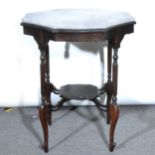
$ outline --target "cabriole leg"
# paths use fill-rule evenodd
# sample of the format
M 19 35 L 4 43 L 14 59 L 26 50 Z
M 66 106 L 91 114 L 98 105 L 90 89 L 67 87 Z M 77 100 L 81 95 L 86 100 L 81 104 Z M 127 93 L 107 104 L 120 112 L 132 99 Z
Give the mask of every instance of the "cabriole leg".
M 46 105 L 44 104 L 40 107 L 39 111 L 39 115 L 41 123 L 43 129 L 44 137 L 44 142 L 42 146 L 45 152 L 48 152 L 48 126 L 46 117 L 47 109 Z
M 41 53 L 40 58 L 41 63 L 40 64 L 40 68 L 41 86 L 41 92 L 42 104 L 39 110 L 39 114 L 42 127 L 43 128 L 44 140 L 43 148 L 45 152 L 48 152 L 48 124 L 52 123 L 51 122 L 51 118 L 50 115 L 49 106 L 51 106 L 50 95 L 50 89 L 49 72 L 49 55 L 48 40 L 45 39 L 43 34 L 41 33 L 40 32 L 40 37 L 37 37 L 35 38 L 37 42 Z
M 112 78 L 113 90 L 112 101 L 110 105 L 110 140 L 109 149 L 111 152 L 115 149 L 113 148 L 117 145 L 114 142 L 114 134 L 116 125 L 119 115 L 119 110 L 117 104 L 117 81 L 118 65 L 117 61 L 118 57 L 118 49 L 116 48 L 114 48 L 113 63 L 113 74 Z
M 116 125 L 119 115 L 119 111 L 118 107 L 115 102 L 117 100 L 114 98 L 113 97 L 112 102 L 110 106 L 110 140 L 109 149 L 111 152 L 115 149 L 114 148 L 116 145 L 114 141 L 114 134 Z

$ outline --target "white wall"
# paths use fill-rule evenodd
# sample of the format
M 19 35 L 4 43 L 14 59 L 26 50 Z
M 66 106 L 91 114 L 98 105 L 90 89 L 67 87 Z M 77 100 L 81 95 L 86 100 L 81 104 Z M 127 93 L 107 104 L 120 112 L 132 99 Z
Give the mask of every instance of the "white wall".
M 20 23 L 23 16 L 28 12 L 32 12 L 58 8 L 98 8 L 130 12 L 136 19 L 137 23 L 135 27 L 135 33 L 128 35 L 126 35 L 121 45 L 119 52 L 119 77 L 118 92 L 119 104 L 155 104 L 155 98 L 154 92 L 155 84 L 155 72 L 152 68 L 155 66 L 154 55 L 154 44 L 155 24 L 153 16 L 155 13 L 153 0 L 142 1 L 138 0 L 84 0 L 86 1 L 80 0 L 77 1 L 73 0 L 58 0 L 54 1 L 40 0 L 13 0 L 15 1 L 6 0 L 0 3 L 0 17 L 1 21 L 0 28 L 0 92 L 0 106 L 36 105 L 40 104 L 39 61 L 39 52 L 36 44 L 32 37 L 24 35 Z M 58 43 L 50 42 L 51 52 L 51 80 L 57 87 L 67 83 L 91 83 L 100 86 L 102 80 L 101 75 L 101 71 L 102 65 L 99 61 L 99 54 L 97 51 L 96 45 L 92 45 L 86 44 L 86 46 L 77 44 L 70 44 L 70 55 L 69 59 L 64 59 L 65 43 Z M 66 70 L 67 74 L 63 74 L 62 70 Z M 93 51 L 88 51 L 88 49 L 93 49 Z

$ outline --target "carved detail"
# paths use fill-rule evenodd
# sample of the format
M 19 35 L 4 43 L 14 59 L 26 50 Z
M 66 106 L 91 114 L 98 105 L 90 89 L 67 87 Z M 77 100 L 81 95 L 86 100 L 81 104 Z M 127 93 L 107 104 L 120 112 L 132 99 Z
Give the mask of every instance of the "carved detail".
M 113 62 L 114 65 L 117 65 L 118 55 L 118 50 L 119 49 L 115 48 L 114 49 Z
M 110 140 L 109 149 L 111 152 L 115 149 L 113 148 L 117 145 L 114 142 L 114 133 L 116 125 L 119 115 L 119 110 L 117 106 L 117 82 L 118 74 L 117 76 L 118 72 L 118 62 L 117 64 L 118 56 L 118 48 L 120 44 L 120 42 L 122 38 L 118 38 L 120 39 L 118 40 L 117 41 L 118 37 L 115 41 L 115 45 L 113 49 L 113 65 L 112 80 L 112 103 L 110 105 L 109 118 L 110 116 Z
M 107 59 L 108 60 L 107 63 L 108 68 L 108 72 L 107 79 L 108 77 L 108 82 L 111 82 L 111 73 L 112 59 L 112 46 L 110 42 L 109 42 L 108 46 L 108 50 Z
M 117 86 L 118 72 L 118 61 L 117 63 L 118 57 L 118 50 L 119 49 L 115 48 L 113 50 L 113 71 L 112 76 L 113 90 L 113 95 L 116 96 L 117 94 Z
M 108 44 L 108 52 L 107 57 L 108 63 L 107 61 L 108 65 L 107 63 L 108 69 L 108 74 L 107 78 L 108 78 L 106 86 L 107 94 L 107 120 L 106 118 L 107 124 L 110 124 L 110 106 L 113 89 L 112 86 L 111 77 L 112 63 L 112 46 L 110 42 Z
M 119 33 L 114 35 L 114 37 L 109 40 L 109 41 L 113 48 L 120 48 L 120 44 L 124 36 L 124 34 L 123 34 L 119 32 Z
M 41 50 L 40 61 L 41 59 L 41 65 L 47 64 L 46 63 L 46 54 L 44 50 Z
M 39 51 L 44 51 L 47 46 L 50 39 L 48 34 L 41 30 L 39 31 L 37 31 L 39 32 L 34 35 L 33 36 L 38 45 L 38 48 L 41 50 Z

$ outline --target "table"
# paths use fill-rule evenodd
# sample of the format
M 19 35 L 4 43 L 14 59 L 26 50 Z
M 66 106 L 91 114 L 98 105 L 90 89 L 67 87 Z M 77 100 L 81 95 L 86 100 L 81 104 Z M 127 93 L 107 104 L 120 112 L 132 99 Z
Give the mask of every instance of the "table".
M 23 26 L 24 34 L 28 35 L 33 36 L 38 45 L 41 54 L 40 59 L 41 98 L 42 103 L 39 109 L 39 113 L 40 119 L 42 125 L 44 136 L 44 141 L 43 148 L 45 152 L 48 152 L 48 125 L 52 125 L 52 112 L 61 108 L 65 102 L 73 99 L 82 100 L 86 99 L 94 102 L 97 107 L 107 113 L 107 123 L 110 124 L 109 145 L 109 150 L 113 151 L 116 144 L 114 142 L 114 134 L 116 125 L 119 115 L 119 109 L 117 105 L 117 101 L 118 59 L 118 49 L 120 48 L 120 44 L 125 34 L 133 33 L 134 29 L 135 20 L 130 14 L 123 12 L 109 11 L 105 10 L 85 9 L 57 9 L 53 10 L 31 13 L 26 14 L 22 21 L 21 25 Z M 107 52 L 108 52 L 107 57 L 107 73 L 108 71 L 107 82 L 100 88 L 95 87 L 97 86 L 86 84 L 68 84 L 60 88 L 56 88 L 54 84 L 50 82 L 49 50 L 48 43 L 50 40 L 54 41 L 77 42 L 89 42 L 108 41 Z M 61 97 L 60 101 L 54 106 L 51 101 L 51 93 L 57 94 Z M 107 100 L 106 105 L 103 105 L 100 100 L 100 96 L 104 93 L 107 93 Z

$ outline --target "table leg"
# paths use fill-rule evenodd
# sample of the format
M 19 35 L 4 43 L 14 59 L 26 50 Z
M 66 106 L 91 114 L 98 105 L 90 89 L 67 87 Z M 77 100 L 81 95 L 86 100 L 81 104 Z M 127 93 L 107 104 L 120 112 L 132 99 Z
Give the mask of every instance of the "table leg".
M 50 91 L 49 73 L 49 54 L 48 45 L 46 44 L 41 44 L 40 47 L 41 54 L 40 58 L 41 62 L 40 66 L 41 82 L 41 90 L 42 104 L 40 108 L 39 113 L 41 124 L 43 129 L 44 137 L 44 141 L 43 148 L 45 152 L 48 152 L 48 124 L 52 123 L 51 122 L 51 113 L 50 109 L 51 105 L 50 93 L 51 89 Z
M 45 65 L 45 80 L 47 87 L 46 94 L 47 92 L 47 98 L 46 96 L 48 111 L 47 112 L 47 116 L 48 124 L 51 125 L 52 123 L 52 116 L 51 105 L 52 107 L 51 98 L 51 89 L 49 88 L 50 86 L 50 70 L 49 55 L 49 49 L 48 44 L 45 49 L 46 54 L 45 55 L 46 62 Z
M 111 85 L 111 73 L 112 59 L 112 47 L 110 43 L 108 45 L 107 62 L 108 71 L 107 80 L 108 78 L 107 83 L 107 89 L 106 87 L 107 91 L 107 124 L 110 124 L 110 105 L 112 96 Z
M 48 108 L 47 110 L 47 105 L 46 107 L 44 103 L 40 108 L 39 110 L 39 114 L 41 123 L 43 129 L 44 135 L 44 144 L 42 146 L 45 152 L 48 152 L 48 126 L 47 122 L 46 115 Z M 42 102 L 44 102 L 43 100 Z
M 118 65 L 117 61 L 118 57 L 118 48 L 114 48 L 113 51 L 114 51 L 113 60 L 113 75 L 112 80 L 113 88 L 112 103 L 110 105 L 110 139 L 109 150 L 112 152 L 116 144 L 114 142 L 114 134 L 116 125 L 119 115 L 119 110 L 117 104 L 117 81 Z
M 49 68 L 49 48 L 47 44 L 46 46 L 43 46 L 45 47 L 41 49 L 41 67 L 40 65 L 41 72 L 40 70 L 41 74 L 41 93 L 42 97 L 44 97 L 46 101 L 45 104 L 46 102 L 47 109 L 48 109 L 46 114 L 47 120 L 49 125 L 51 125 L 52 119 L 51 120 L 52 115 L 51 108 L 51 98 L 50 96 L 51 92 L 50 83 Z

